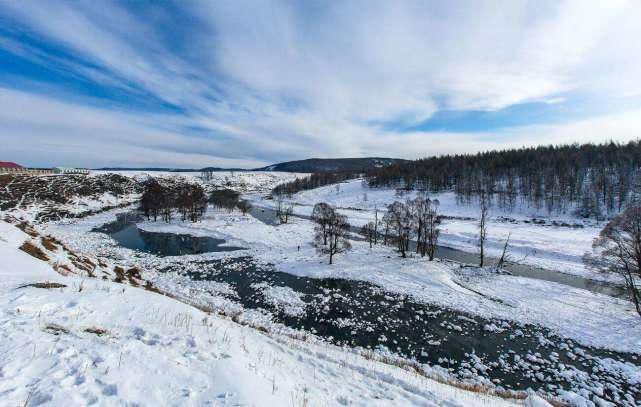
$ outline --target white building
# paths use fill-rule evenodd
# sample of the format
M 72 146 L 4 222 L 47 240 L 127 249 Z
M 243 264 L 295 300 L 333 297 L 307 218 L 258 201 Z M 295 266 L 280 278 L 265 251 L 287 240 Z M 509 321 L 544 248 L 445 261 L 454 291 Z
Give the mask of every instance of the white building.
M 54 173 L 59 174 L 78 174 L 85 175 L 89 174 L 89 170 L 87 169 L 80 168 L 62 167 L 55 167 L 54 169 Z

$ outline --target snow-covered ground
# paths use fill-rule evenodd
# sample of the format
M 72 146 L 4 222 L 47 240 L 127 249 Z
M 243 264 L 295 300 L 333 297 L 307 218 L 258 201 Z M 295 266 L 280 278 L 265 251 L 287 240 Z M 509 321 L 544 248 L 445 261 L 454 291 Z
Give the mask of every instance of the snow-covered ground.
M 169 400 L 170 404 L 198 404 L 219 394 L 228 394 L 230 403 L 269 404 L 300 403 L 292 398 L 307 394 L 314 404 L 444 404 L 444 398 L 454 398 L 456 403 L 497 405 L 492 401 L 460 398 L 457 391 L 442 398 L 431 384 L 407 384 L 403 375 L 371 361 L 361 363 L 356 354 L 318 343 L 298 343 L 285 336 L 274 339 L 160 296 L 134 288 L 74 277 L 66 289 L 47 290 L 32 288 L 14 290 L 24 281 L 38 279 L 51 269 L 41 265 L 39 275 L 16 275 L 16 262 L 0 264 L 0 273 L 8 275 L 0 285 L 0 301 L 3 312 L 0 326 L 10 328 L 0 341 L 5 360 L 0 358 L 0 377 L 29 377 L 32 390 L 39 383 L 60 388 L 58 396 L 69 390 L 63 379 L 82 371 L 79 394 L 110 396 L 114 387 L 106 391 L 100 386 L 115 384 L 115 403 L 136 399 L 153 390 L 153 400 Z M 242 251 L 172 257 L 161 257 L 120 247 L 107 235 L 90 231 L 132 208 L 121 208 L 83 218 L 43 224 L 40 229 L 57 237 L 74 250 L 143 269 L 143 277 L 164 290 L 230 312 L 230 287 L 223 283 L 187 280 L 175 273 L 156 272 L 170 265 L 190 264 L 195 260 L 215 260 L 247 255 L 264 264 L 273 264 L 276 270 L 294 275 L 318 278 L 333 277 L 367 281 L 393 292 L 409 295 L 419 301 L 494 319 L 502 319 L 541 326 L 584 345 L 625 352 L 641 353 L 641 333 L 638 329 L 638 316 L 629 302 L 550 282 L 499 274 L 490 270 L 468 269 L 449 262 L 430 262 L 419 257 L 399 258 L 392 248 L 377 246 L 372 249 L 364 242 L 354 241 L 352 251 L 336 256 L 336 264 L 329 266 L 312 245 L 313 224 L 306 219 L 294 218 L 286 225 L 270 226 L 253 217 L 209 209 L 201 223 L 139 222 L 142 230 L 214 237 L 226 240 L 226 245 L 244 247 Z M 342 208 L 353 223 L 363 223 L 373 215 L 372 210 L 396 199 L 392 190 L 364 190 L 359 180 L 344 184 L 296 194 L 298 213 L 309 214 L 314 203 L 325 200 Z M 264 284 L 256 287 L 268 303 L 294 317 L 306 311 L 299 293 L 288 288 Z M 526 211 L 513 214 L 518 223 L 493 221 L 489 228 L 522 226 L 525 234 L 541 233 L 540 240 L 551 239 L 549 245 L 534 242 L 540 250 L 548 250 L 556 265 L 560 254 L 569 253 L 544 233 L 557 228 L 523 223 L 531 218 Z M 277 181 L 257 173 L 248 173 L 254 187 L 241 189 L 260 207 L 272 204 L 262 198 Z M 641 383 L 641 369 L 636 363 L 603 360 L 602 365 L 630 383 Z M 124 369 L 125 360 L 132 359 L 127 376 L 143 375 L 142 360 L 157 360 L 152 366 L 153 378 L 149 384 L 115 374 L 116 352 L 118 369 Z M 1 228 L 0 243 L 10 258 L 24 257 L 24 253 L 11 254 L 23 236 Z M 461 217 L 474 216 L 474 208 L 455 207 L 453 197 L 440 194 L 444 214 Z M 274 353 L 283 352 L 284 369 L 276 371 L 261 364 L 261 349 Z M 47 342 L 46 351 L 28 360 L 12 354 L 30 347 Z M 13 381 L 6 393 L 0 381 L 0 395 L 11 394 L 11 402 L 28 396 L 29 392 L 15 390 L 24 385 Z M 239 320 L 265 323 L 265 315 L 235 307 Z M 169 322 L 190 311 L 188 339 L 180 335 L 185 323 L 176 329 Z M 48 321 L 65 327 L 70 332 L 55 336 L 43 329 Z M 101 325 L 110 335 L 98 337 L 83 331 L 85 325 Z M 189 369 L 179 363 L 194 369 L 194 386 L 185 391 L 177 385 L 188 380 Z M 61 362 L 57 348 L 71 347 L 71 362 Z M 170 384 L 166 374 L 176 362 L 178 380 Z M 212 346 L 207 335 L 215 324 L 219 334 Z M 228 367 L 217 362 L 224 351 L 233 361 Z M 373 391 L 376 381 L 383 382 L 382 391 L 394 399 Z M 582 229 L 559 228 L 559 232 L 575 231 L 587 234 L 588 225 Z M 224 331 L 234 333 L 236 340 L 225 340 Z M 452 240 L 469 232 L 447 233 Z M 6 370 L 4 366 L 20 365 L 23 370 Z M 469 228 L 475 228 L 475 220 L 456 220 L 460 223 L 470 222 Z M 52 366 L 60 362 L 67 376 Z M 513 243 L 525 239 L 512 232 Z M 375 373 L 362 376 L 373 364 Z M 350 358 L 349 368 L 345 370 L 343 358 Z M 206 316 L 212 327 L 199 323 Z M 46 380 L 33 378 L 47 371 Z M 215 378 L 215 384 L 206 384 L 206 377 Z M 273 381 L 282 383 L 272 392 Z M 90 376 L 85 373 L 90 368 L 97 369 Z M 577 243 L 577 254 L 585 243 Z M 46 280 L 59 281 L 56 274 Z M 232 383 L 227 377 L 241 377 Z M 575 243 L 580 238 L 566 237 Z M 364 399 L 353 396 L 362 392 Z
M 0 221 L 0 404 L 5 405 L 145 405 L 450 405 L 512 405 L 508 401 L 451 387 L 393 366 L 364 358 L 356 353 L 324 344 L 301 342 L 285 337 L 268 335 L 217 316 L 205 313 L 175 300 L 139 288 L 75 275 L 63 276 L 56 273 L 49 264 L 16 249 L 30 237 L 8 223 Z M 23 287 L 29 283 L 56 282 L 65 286 L 58 288 Z M 543 400 L 532 397 L 528 402 L 544 405 Z
M 475 274 L 448 262 L 430 262 L 420 257 L 400 258 L 391 247 L 376 246 L 372 249 L 364 242 L 354 241 L 352 251 L 337 256 L 335 265 L 327 265 L 327 259 L 318 255 L 312 243 L 313 224 L 305 219 L 295 218 L 289 223 L 275 227 L 263 223 L 251 216 L 209 210 L 201 223 L 184 223 L 177 220 L 169 224 L 147 221 L 137 224 L 140 229 L 155 232 L 167 232 L 225 239 L 228 245 L 244 247 L 245 251 L 210 253 L 194 256 L 183 256 L 185 262 L 191 259 L 211 259 L 231 256 L 250 255 L 261 262 L 274 264 L 277 270 L 295 275 L 318 278 L 333 277 L 367 281 L 393 291 L 410 295 L 424 302 L 450 307 L 490 318 L 501 318 L 548 327 L 561 336 L 571 338 L 582 344 L 621 351 L 641 353 L 641 333 L 638 329 L 638 316 L 630 302 L 551 282 L 494 273 Z M 81 252 L 98 253 L 133 264 L 142 264 L 145 269 L 159 269 L 174 260 L 132 251 L 119 246 L 104 234 L 87 232 L 99 225 L 115 220 L 116 210 L 68 224 L 51 224 L 45 229 Z M 461 287 L 461 283 L 475 291 Z
M 591 221 L 586 221 L 577 219 L 568 214 L 560 214 L 548 215 L 545 211 L 527 207 L 518 207 L 508 214 L 495 206 L 490 209 L 490 219 L 486 249 L 489 256 L 499 256 L 509 233 L 512 258 L 526 264 L 530 264 L 565 273 L 578 275 L 597 280 L 619 281 L 618 276 L 605 275 L 588 270 L 582 262 L 582 255 L 591 249 L 592 242 L 604 225 Z M 416 192 L 408 193 L 401 197 L 396 196 L 395 191 L 387 188 L 373 189 L 368 187 L 360 180 L 354 180 L 337 185 L 332 185 L 297 193 L 290 199 L 295 202 L 294 213 L 310 216 L 314 203 L 326 202 L 335 206 L 348 217 L 351 224 L 359 226 L 375 219 L 375 208 L 379 209 L 379 220 L 385 210 L 386 206 L 396 200 L 416 197 Z M 478 252 L 478 223 L 479 209 L 474 205 L 458 205 L 453 191 L 429 195 L 440 201 L 439 212 L 448 218 L 444 220 L 439 244 L 474 253 Z M 255 205 L 274 207 L 274 201 L 262 200 L 260 196 L 253 196 Z M 544 224 L 532 223 L 533 219 L 543 220 Z M 573 226 L 554 226 L 553 222 L 564 224 Z

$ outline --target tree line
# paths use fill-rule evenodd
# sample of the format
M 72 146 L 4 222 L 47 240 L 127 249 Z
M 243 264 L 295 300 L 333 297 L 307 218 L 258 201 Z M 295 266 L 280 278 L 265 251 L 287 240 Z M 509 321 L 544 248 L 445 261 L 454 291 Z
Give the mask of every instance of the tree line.
M 342 182 L 359 177 L 362 173 L 350 172 L 318 172 L 306 177 L 298 178 L 291 181 L 279 184 L 271 190 L 272 196 L 284 195 L 289 196 L 301 191 L 309 190 L 328 185 Z
M 615 143 L 531 147 L 463 155 L 448 155 L 392 164 L 386 167 L 366 170 L 367 183 L 372 187 L 392 187 L 436 192 L 451 190 L 455 192 L 458 202 L 468 204 L 479 198 L 482 193 L 487 194 L 490 202 L 508 211 L 513 210 L 519 203 L 540 209 L 545 209 L 551 213 L 572 211 L 580 216 L 601 219 L 607 214 L 619 212 L 641 197 L 641 142 L 637 140 L 625 144 Z

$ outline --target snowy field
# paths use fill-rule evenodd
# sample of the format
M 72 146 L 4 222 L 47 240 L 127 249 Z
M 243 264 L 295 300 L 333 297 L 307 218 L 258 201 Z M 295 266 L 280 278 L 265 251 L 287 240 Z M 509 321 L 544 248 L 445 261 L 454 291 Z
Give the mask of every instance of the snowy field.
M 139 228 L 153 232 L 167 232 L 224 239 L 227 245 L 245 247 L 243 252 L 224 252 L 182 257 L 209 259 L 242 255 L 249 255 L 265 263 L 274 264 L 278 270 L 295 275 L 318 278 L 333 277 L 367 281 L 397 292 L 411 295 L 420 300 L 492 318 L 500 318 L 545 326 L 562 336 L 571 338 L 582 344 L 621 351 L 641 353 L 641 333 L 638 329 L 638 316 L 630 302 L 550 282 L 487 272 L 476 277 L 448 262 L 430 262 L 421 257 L 400 258 L 391 247 L 375 246 L 372 250 L 366 242 L 353 241 L 353 250 L 338 256 L 336 264 L 328 266 L 326 257 L 319 257 L 312 243 L 313 223 L 305 219 L 295 218 L 289 223 L 275 227 L 263 223 L 253 217 L 210 210 L 200 223 L 187 223 L 174 221 L 170 224 L 146 221 L 138 224 Z M 100 225 L 115 220 L 116 210 L 67 224 L 51 224 L 45 230 L 66 241 L 79 251 L 99 253 L 133 264 L 148 264 L 146 269 L 158 269 L 171 260 L 122 248 L 105 235 L 87 232 Z M 461 283 L 475 291 L 461 287 Z
M 592 279 L 618 281 L 617 276 L 609 276 L 587 270 L 581 260 L 585 252 L 590 250 L 593 239 L 597 236 L 604 223 L 585 221 L 563 214 L 550 216 L 543 210 L 538 211 L 533 208 L 517 208 L 511 213 L 502 212 L 498 207 L 491 207 L 488 230 L 487 253 L 491 256 L 500 256 L 505 240 L 510 233 L 510 245 L 513 258 L 525 264 L 530 264 L 565 273 L 578 275 Z M 339 208 L 341 213 L 347 216 L 351 224 L 359 226 L 375 219 L 375 207 L 379 210 L 380 221 L 387 205 L 397 200 L 416 197 L 416 192 L 411 192 L 399 198 L 392 189 L 372 189 L 364 185 L 360 179 L 339 184 L 339 188 L 333 185 L 297 193 L 291 199 L 295 204 L 294 213 L 302 215 L 310 216 L 314 203 L 326 202 Z M 457 205 L 453 191 L 429 195 L 440 202 L 440 214 L 450 218 L 444 220 L 439 244 L 474 253 L 478 252 L 477 242 L 479 209 L 475 206 Z M 274 202 L 255 198 L 255 205 L 274 207 Z M 532 219 L 542 220 L 544 224 L 533 224 Z M 573 226 L 555 226 L 553 222 L 560 224 L 564 223 Z
M 0 404 L 5 405 L 151 405 L 411 405 L 451 406 L 476 405 L 513 405 L 507 401 L 454 388 L 390 365 L 366 359 L 354 353 L 324 344 L 304 343 L 287 338 L 267 335 L 154 293 L 129 286 L 72 275 L 64 277 L 55 272 L 48 264 L 16 249 L 30 237 L 6 222 L 0 222 L 0 327 Z M 23 286 L 40 282 L 59 283 L 65 287 L 49 289 Z M 528 402 L 546 405 L 533 396 Z
M 353 241 L 353 251 L 336 256 L 336 264 L 329 266 L 312 245 L 313 223 L 295 216 L 287 225 L 271 226 L 251 216 L 209 209 L 201 223 L 139 221 L 137 227 L 144 231 L 210 237 L 225 240 L 225 245 L 245 248 L 239 251 L 163 257 L 128 249 L 117 244 L 110 236 L 91 230 L 115 220 L 117 214 L 132 211 L 132 207 L 115 209 L 82 218 L 40 224 L 39 229 L 58 238 L 75 251 L 110 260 L 127 267 L 139 266 L 145 279 L 178 297 L 201 303 L 271 332 L 269 336 L 150 292 L 109 282 L 55 275 L 51 267 L 14 249 L 27 237 L 3 222 L 0 230 L 1 262 L 1 300 L 3 336 L 0 340 L 0 377 L 14 377 L 8 384 L 0 383 L 0 395 L 16 405 L 28 398 L 56 402 L 73 390 L 77 405 L 108 396 L 115 403 L 167 400 L 171 404 L 201 405 L 203 400 L 220 400 L 219 404 L 297 405 L 342 404 L 501 405 L 504 401 L 481 399 L 393 367 L 361 358 L 353 351 L 337 348 L 322 342 L 300 343 L 291 339 L 292 330 L 273 322 L 269 313 L 245 309 L 235 303 L 233 290 L 225 283 L 191 280 L 178 273 L 158 272 L 168 267 L 196 268 L 198 261 L 222 261 L 244 255 L 287 274 L 321 279 L 330 277 L 369 282 L 425 303 L 445 307 L 485 318 L 537 325 L 584 346 L 641 354 L 641 333 L 638 329 L 638 316 L 630 302 L 555 283 L 494 273 L 491 269 L 459 268 L 458 264 L 412 256 L 402 260 L 391 247 L 370 247 L 362 241 Z M 496 245 L 510 229 L 513 244 L 532 247 L 553 265 L 562 264 L 561 253 L 569 256 L 567 260 L 580 273 L 576 256 L 589 245 L 591 224 L 581 229 L 527 224 L 532 214 L 522 211 L 511 215 L 516 223 L 499 221 L 495 212 L 489 231 Z M 339 206 L 354 224 L 362 224 L 373 217 L 373 210 L 397 199 L 392 191 L 363 189 L 360 180 L 296 194 L 296 213 L 308 216 L 314 203 L 324 201 Z M 294 178 L 295 174 L 261 173 L 214 173 L 213 185 L 238 188 L 259 207 L 273 205 L 262 197 L 277 183 Z M 269 304 L 294 318 L 306 314 L 301 294 L 287 287 L 263 283 L 252 285 Z M 475 220 L 446 220 L 442 243 L 474 251 Z M 637 386 L 641 381 L 641 369 L 637 364 L 609 358 L 595 358 L 600 373 Z M 581 403 L 601 392 L 589 377 L 574 377 L 578 390 L 562 394 L 565 400 Z M 442 212 L 448 216 L 473 217 L 476 209 L 454 205 L 453 196 L 441 193 Z M 67 288 L 50 290 L 32 288 L 14 289 L 22 284 L 41 280 L 66 282 Z M 105 329 L 109 333 L 99 336 L 84 331 L 89 325 Z M 69 331 L 56 334 L 46 327 L 54 323 Z M 556 239 L 564 234 L 570 248 L 559 247 Z M 265 362 L 265 357 L 282 362 L 281 368 Z M 144 382 L 138 378 L 151 375 L 152 379 Z M 146 177 L 140 173 L 126 175 Z

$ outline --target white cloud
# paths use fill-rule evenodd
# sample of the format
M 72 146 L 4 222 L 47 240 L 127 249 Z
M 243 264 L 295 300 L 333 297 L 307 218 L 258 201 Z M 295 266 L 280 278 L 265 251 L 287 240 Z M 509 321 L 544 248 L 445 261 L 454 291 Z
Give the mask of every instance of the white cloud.
M 55 95 L 45 97 L 1 89 L 0 138 L 16 134 L 33 142 L 33 146 L 9 141 L 9 152 L 20 153 L 25 160 L 42 145 L 67 160 L 109 162 L 190 166 L 205 165 L 251 165 L 312 156 L 351 156 L 378 155 L 408 157 L 561 141 L 600 141 L 610 138 L 629 140 L 641 134 L 641 125 L 629 112 L 556 126 L 527 126 L 475 134 L 396 132 L 393 124 L 410 125 L 424 121 L 440 109 L 495 110 L 523 102 L 570 103 L 565 93 L 578 94 L 600 102 L 641 96 L 641 41 L 641 3 L 635 0 L 588 1 L 583 0 L 515 2 L 476 1 L 449 3 L 398 1 L 294 3 L 276 1 L 180 2 L 201 24 L 188 31 L 188 40 L 180 44 L 166 44 L 166 33 L 176 22 L 156 7 L 151 12 L 134 14 L 114 2 L 53 2 L 46 8 L 39 2 L 2 3 L 0 14 L 75 52 L 76 57 L 98 65 L 101 71 L 6 40 L 0 44 L 43 64 L 48 61 L 108 86 L 141 90 L 182 108 L 185 114 L 147 114 L 114 111 L 53 100 Z M 84 149 L 83 159 L 73 156 Z M 189 127 L 199 127 L 197 137 Z

